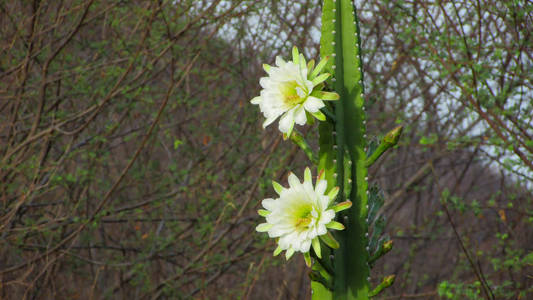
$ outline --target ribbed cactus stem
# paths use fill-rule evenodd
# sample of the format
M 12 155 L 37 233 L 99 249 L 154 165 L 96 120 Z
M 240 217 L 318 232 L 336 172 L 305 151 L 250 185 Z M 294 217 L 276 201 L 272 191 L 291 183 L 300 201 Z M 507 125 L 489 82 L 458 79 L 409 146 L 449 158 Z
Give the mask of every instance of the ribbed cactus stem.
M 368 258 L 366 233 L 367 227 L 366 219 L 367 215 L 366 205 L 367 201 L 367 169 L 364 163 L 366 159 L 365 148 L 366 144 L 364 123 L 365 117 L 364 109 L 362 76 L 357 25 L 357 21 L 351 0 L 337 0 L 336 5 L 336 31 L 335 35 L 336 43 L 336 80 L 335 89 L 341 98 L 336 107 L 342 108 L 336 113 L 339 121 L 339 113 L 344 115 L 344 123 L 336 122 L 337 128 L 342 128 L 343 136 L 339 134 L 337 140 L 344 139 L 349 158 L 352 162 L 349 176 L 353 179 L 349 197 L 354 204 L 342 217 L 346 230 L 339 233 L 339 242 L 342 246 L 335 254 L 335 276 L 333 299 L 368 299 L 369 284 L 368 280 L 369 270 L 367 263 Z
M 335 102 L 335 126 L 322 122 L 319 129 L 320 139 L 319 168 L 325 169 L 328 181 L 341 188 L 338 201 L 350 200 L 353 204 L 351 208 L 339 214 L 339 221 L 345 225 L 346 230 L 339 232 L 336 237 L 341 247 L 333 252 L 334 258 L 333 291 L 329 292 L 324 286 L 314 282 L 312 287 L 314 291 L 313 299 L 369 299 L 369 275 L 367 243 L 367 178 L 366 153 L 365 117 L 363 95 L 363 88 L 357 19 L 351 0 L 325 0 L 323 7 L 321 47 L 321 57 L 333 56 L 326 68 L 333 76 L 329 83 L 340 96 L 340 101 Z M 337 134 L 332 135 L 333 128 Z

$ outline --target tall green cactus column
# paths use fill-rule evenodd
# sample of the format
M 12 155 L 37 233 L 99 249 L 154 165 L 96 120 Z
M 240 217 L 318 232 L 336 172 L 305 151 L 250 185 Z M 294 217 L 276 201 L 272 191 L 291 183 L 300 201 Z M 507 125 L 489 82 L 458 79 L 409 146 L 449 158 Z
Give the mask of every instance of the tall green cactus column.
M 321 46 L 321 61 L 315 66 L 314 59 L 307 62 L 295 46 L 292 52 L 292 61 L 286 62 L 280 57 L 276 57 L 276 66 L 263 65 L 268 77 L 261 78 L 260 83 L 263 88 L 259 96 L 250 101 L 259 106 L 266 119 L 262 127 L 267 126 L 280 117 L 278 128 L 283 134 L 301 148 L 314 165 L 317 161 L 317 157 L 302 135 L 294 128 L 294 124 L 305 125 L 319 119 L 319 137 L 318 174 L 314 188 L 310 169 L 306 167 L 303 184 L 292 172 L 288 177 L 289 187 L 285 188 L 273 181 L 273 187 L 279 197 L 265 199 L 261 202 L 264 208 L 257 211 L 267 221 L 255 227 L 257 231 L 266 233 L 277 241 L 276 256 L 284 250 L 287 260 L 296 252 L 301 252 L 307 265 L 313 267 L 310 273 L 313 300 L 329 300 L 368 299 L 392 284 L 394 276 L 387 276 L 375 289 L 370 289 L 369 277 L 370 271 L 376 260 L 392 249 L 392 241 L 382 235 L 385 220 L 378 212 L 383 203 L 383 198 L 377 186 L 368 187 L 367 168 L 388 149 L 397 143 L 402 127 L 395 128 L 384 137 L 380 145 L 367 144 L 363 92 L 363 74 L 361 69 L 360 46 L 358 22 L 351 0 L 325 0 L 323 7 Z
M 363 88 L 357 18 L 351 0 L 325 0 L 323 6 L 321 48 L 321 57 L 333 57 L 326 67 L 328 72 L 334 75 L 328 82 L 340 96 L 340 100 L 335 103 L 333 108 L 336 116 L 333 135 L 331 124 L 323 123 L 319 124 L 320 140 L 319 169 L 325 169 L 328 182 L 335 183 L 341 190 L 339 201 L 352 200 L 353 206 L 340 215 L 338 221 L 343 223 L 347 229 L 335 235 L 341 247 L 333 252 L 333 265 L 334 273 L 330 280 L 333 287 L 333 293 L 319 283 L 313 282 L 313 299 L 369 299 L 369 273 L 367 243 L 367 190 L 368 192 L 366 157 L 365 117 L 363 95 Z

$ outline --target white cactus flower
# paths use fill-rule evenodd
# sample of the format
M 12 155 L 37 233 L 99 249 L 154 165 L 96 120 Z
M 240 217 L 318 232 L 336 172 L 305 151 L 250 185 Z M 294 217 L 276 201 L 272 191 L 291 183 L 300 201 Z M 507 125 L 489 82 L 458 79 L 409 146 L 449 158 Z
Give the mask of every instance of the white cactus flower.
M 275 256 L 285 249 L 287 260 L 296 252 L 302 252 L 308 265 L 310 265 L 310 257 L 309 250 L 312 245 L 316 255 L 321 258 L 319 236 L 324 243 L 333 248 L 338 247 L 337 243 L 328 232 L 327 228 L 339 230 L 345 229 L 342 224 L 334 221 L 335 212 L 351 207 L 351 202 L 344 202 L 332 206 L 333 202 L 340 188 L 335 187 L 326 195 L 327 182 L 324 178 L 324 172 L 320 173 L 316 181 L 317 186 L 313 187 L 310 169 L 306 167 L 304 175 L 304 180 L 302 184 L 295 175 L 291 173 L 288 178 L 289 188 L 285 188 L 273 181 L 274 188 L 279 195 L 278 199 L 265 199 L 261 202 L 265 210 L 259 210 L 259 215 L 266 217 L 266 223 L 259 224 L 255 230 L 262 232 L 267 232 L 270 238 L 277 238 L 278 246 L 274 253 Z
M 307 121 L 307 116 L 306 112 L 320 120 L 326 120 L 320 109 L 325 106 L 322 100 L 335 100 L 339 99 L 338 94 L 331 92 L 322 92 L 323 82 L 331 75 L 327 73 L 320 74 L 327 62 L 327 57 L 321 60 L 314 70 L 314 61 L 312 60 L 307 64 L 303 55 L 299 53 L 297 48 L 293 47 L 293 61 L 285 62 L 279 55 L 276 59 L 276 66 L 263 65 L 263 66 L 269 77 L 261 77 L 260 82 L 262 89 L 259 96 L 252 99 L 251 103 L 259 106 L 266 119 L 263 124 L 264 128 L 273 122 L 280 116 L 279 126 L 279 130 L 288 137 L 291 134 L 294 124 L 305 125 Z

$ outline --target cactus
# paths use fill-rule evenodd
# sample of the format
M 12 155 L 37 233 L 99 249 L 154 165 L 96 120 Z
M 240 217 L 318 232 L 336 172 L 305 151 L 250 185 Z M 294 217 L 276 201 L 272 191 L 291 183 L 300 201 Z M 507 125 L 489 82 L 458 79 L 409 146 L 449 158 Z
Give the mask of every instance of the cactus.
M 326 72 L 333 75 L 327 84 L 340 95 L 340 100 L 329 106 L 335 115 L 335 122 L 320 122 L 319 127 L 319 169 L 324 169 L 329 184 L 328 188 L 340 186 L 339 202 L 348 200 L 353 203 L 352 207 L 337 216 L 337 221 L 342 222 L 347 230 L 336 232 L 335 237 L 340 245 L 339 249 L 332 251 L 331 255 L 319 260 L 320 265 L 332 265 L 333 274 L 327 274 L 322 279 L 312 281 L 313 299 L 366 299 L 377 294 L 392 283 L 389 275 L 387 281 L 379 285 L 377 289 L 371 290 L 369 280 L 370 266 L 381 256 L 391 249 L 393 243 L 386 238 L 380 238 L 385 219 L 376 216 L 383 202 L 378 189 L 368 190 L 367 168 L 385 151 L 396 144 L 402 128 L 396 128 L 387 134 L 377 149 L 371 154 L 366 153 L 367 143 L 365 121 L 363 76 L 361 59 L 359 31 L 357 15 L 351 0 L 325 0 L 323 6 L 320 53 L 322 57 L 332 57 L 326 66 Z M 373 225 L 372 238 L 368 239 L 369 225 Z M 373 212 L 369 216 L 369 194 Z M 333 257 L 333 262 L 328 262 L 328 257 Z M 316 278 L 316 274 L 311 277 Z
M 263 128 L 280 118 L 278 127 L 285 139 L 289 139 L 301 148 L 313 164 L 318 164 L 318 175 L 313 188 L 311 171 L 306 167 L 303 184 L 293 173 L 288 176 L 289 187 L 285 188 L 274 181 L 273 188 L 280 197 L 263 199 L 259 214 L 267 221 L 255 227 L 258 232 L 265 232 L 278 243 L 274 256 L 284 251 L 287 260 L 296 252 L 301 252 L 307 265 L 312 267 L 310 275 L 313 300 L 330 300 L 369 299 L 393 283 L 394 275 L 386 276 L 378 286 L 371 290 L 369 279 L 370 269 L 378 259 L 392 249 L 392 241 L 382 234 L 386 222 L 379 212 L 384 200 L 377 186 L 368 187 L 368 169 L 381 155 L 398 142 L 403 127 L 395 128 L 386 134 L 379 145 L 367 142 L 365 122 L 363 74 L 361 66 L 359 30 L 356 12 L 351 0 L 325 0 L 323 7 L 320 53 L 323 59 L 315 66 L 314 60 L 307 62 L 295 46 L 292 52 L 292 61 L 286 62 L 280 57 L 276 57 L 276 66 L 263 65 L 268 77 L 261 78 L 260 83 L 263 88 L 260 95 L 250 101 L 258 106 L 266 118 Z M 312 123 L 315 119 L 319 120 L 319 151 L 317 155 L 294 126 Z

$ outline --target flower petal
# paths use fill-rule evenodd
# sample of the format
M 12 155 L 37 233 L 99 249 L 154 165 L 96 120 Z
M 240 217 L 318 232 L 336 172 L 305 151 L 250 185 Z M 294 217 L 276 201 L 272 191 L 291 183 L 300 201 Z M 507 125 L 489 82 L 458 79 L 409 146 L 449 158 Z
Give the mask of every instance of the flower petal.
M 286 112 L 281 118 L 279 122 L 279 130 L 284 133 L 288 133 L 294 124 L 293 110 Z
M 316 77 L 322 70 L 326 65 L 330 57 L 328 56 L 327 56 L 320 60 L 316 67 L 310 75 L 311 80 L 312 79 Z
M 309 168 L 310 167 L 306 167 L 304 173 L 304 182 L 312 182 L 312 174 Z
M 308 267 L 311 267 L 311 258 L 309 252 L 305 252 L 307 253 L 304 253 L 304 258 L 305 262 Z
M 303 106 L 300 106 L 295 112 L 295 123 L 299 125 L 305 125 L 307 121 L 305 110 Z
M 314 67 L 315 63 L 315 61 L 316 60 L 312 59 L 308 62 L 307 67 L 308 71 L 312 71 Z
M 337 196 L 340 189 L 339 187 L 334 187 L 333 190 L 332 188 L 328 194 L 328 196 L 331 201 L 335 199 Z M 351 201 L 350 204 L 351 206 Z
M 308 239 L 304 241 L 301 245 L 300 251 L 303 253 L 305 253 L 309 252 L 311 245 L 311 240 Z
M 323 226 L 318 226 L 317 229 L 317 236 L 319 236 L 323 235 L 327 233 L 327 229 L 325 225 L 321 225 Z
M 259 209 L 258 212 L 259 215 L 263 217 L 264 217 L 268 216 L 271 212 L 267 210 L 261 209 Z
M 326 227 L 331 229 L 338 230 L 344 230 L 345 228 L 343 224 L 335 221 L 331 221 L 330 223 L 326 224 Z
M 277 56 L 275 60 L 275 64 L 279 67 L 283 67 L 286 63 L 283 59 L 282 57 L 278 56 Z
M 299 52 L 296 46 L 293 46 L 292 50 L 292 54 L 293 62 L 296 64 L 298 64 L 299 58 Z
M 316 111 L 318 112 L 311 113 L 314 117 L 321 121 L 325 121 L 326 120 L 326 116 L 320 111 Z
M 340 245 L 331 234 L 332 233 L 328 233 L 328 234 L 320 236 L 320 239 L 327 245 L 331 248 L 336 249 L 340 247 Z
M 310 94 L 313 96 L 318 98 L 322 100 L 331 101 L 337 100 L 341 97 L 335 92 L 316 91 L 314 91 Z
M 320 108 L 324 107 L 325 105 L 322 100 L 312 96 L 311 97 L 310 95 L 304 103 L 304 108 L 308 111 L 312 113 L 314 113 L 318 112 Z
M 329 223 L 329 221 L 333 220 L 335 216 L 335 214 L 334 210 L 330 209 L 328 209 L 322 213 L 321 222 L 323 221 L 325 223 Z
M 330 75 L 329 73 L 324 73 L 316 77 L 312 80 L 313 86 L 315 86 L 321 83 L 327 79 Z
M 267 232 L 270 228 L 274 225 L 266 223 L 262 223 L 260 224 L 256 227 L 256 231 L 261 232 Z
M 268 233 L 269 237 L 273 238 L 278 237 L 282 237 L 282 236 L 287 234 L 287 233 L 291 232 L 292 228 L 286 228 L 279 226 L 274 226 L 270 228 L 269 227 Z
M 272 68 L 271 66 L 267 64 L 263 64 L 263 69 L 264 69 L 266 73 L 270 74 L 271 68 Z
M 312 241 L 312 243 L 313 249 L 316 254 L 318 258 L 321 258 L 321 253 L 320 242 L 318 238 L 319 237 L 315 237 Z
M 295 174 L 291 173 L 290 173 L 288 177 L 288 181 L 291 189 L 292 188 L 293 189 L 300 186 L 301 184 L 299 180 Z
M 283 188 L 280 184 L 275 181 L 272 181 L 272 184 L 274 189 L 279 196 L 283 190 Z
M 336 213 L 337 212 L 348 209 L 349 208 L 352 206 L 352 202 L 350 201 L 346 201 L 339 203 L 334 206 L 333 205 L 333 209 Z
M 324 195 L 325 192 L 327 187 L 327 181 L 325 180 L 322 180 L 318 181 L 315 188 L 315 192 L 320 195 Z
M 276 204 L 274 199 L 268 198 L 263 200 L 262 201 L 261 203 L 263 207 L 270 211 L 272 211 L 276 208 Z
M 264 89 L 268 88 L 269 84 L 270 86 L 271 80 L 269 77 L 262 77 L 259 82 L 262 88 Z
M 296 251 L 292 248 L 288 248 L 290 249 L 287 249 L 286 254 L 285 252 L 286 260 L 289 260 L 295 252 Z
M 263 123 L 262 125 L 264 129 L 265 128 L 277 119 L 277 116 L 273 117 L 271 117 L 266 119 Z

